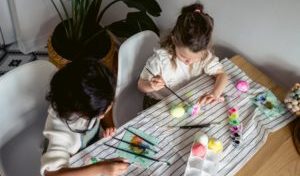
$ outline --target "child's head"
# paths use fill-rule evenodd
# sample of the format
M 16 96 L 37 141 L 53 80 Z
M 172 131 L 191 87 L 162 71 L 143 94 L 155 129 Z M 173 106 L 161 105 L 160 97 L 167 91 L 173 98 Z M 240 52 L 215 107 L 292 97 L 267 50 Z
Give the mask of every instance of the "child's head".
M 181 13 L 177 20 L 176 24 L 171 33 L 167 38 L 161 45 L 165 48 L 174 56 L 176 55 L 178 58 L 188 65 L 198 61 L 205 55 L 210 48 L 210 44 L 213 27 L 213 19 L 207 14 L 203 12 L 203 7 L 200 3 L 196 3 L 182 8 Z
M 85 118 L 92 118 L 99 115 L 103 114 L 111 104 L 113 100 L 115 91 L 115 80 L 113 75 L 104 65 L 93 59 L 79 59 L 79 60 L 69 63 L 64 67 L 57 72 L 53 77 L 50 84 L 50 91 L 47 97 L 51 104 L 53 108 L 58 114 L 62 118 L 68 119 L 71 114 L 76 113 Z

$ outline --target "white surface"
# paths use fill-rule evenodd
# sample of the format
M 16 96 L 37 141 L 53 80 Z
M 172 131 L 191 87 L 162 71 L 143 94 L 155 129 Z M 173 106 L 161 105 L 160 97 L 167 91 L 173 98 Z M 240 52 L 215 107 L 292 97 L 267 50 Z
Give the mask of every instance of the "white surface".
M 16 39 L 13 28 L 11 17 L 8 4 L 8 0 L 1 0 L 0 3 L 0 26 L 2 30 L 4 37 L 5 42 L 6 44 L 11 43 L 15 41 L 16 41 Z M 0 45 L 4 43 L 2 40 L 2 38 L 0 35 Z
M 49 90 L 49 82 L 56 69 L 50 62 L 38 60 L 27 64 L 22 65 L 0 77 L 0 125 L 1 132 L 0 135 L 0 167 L 1 173 L 5 176 L 34 175 L 39 175 L 41 147 L 42 141 L 42 132 L 47 114 L 48 103 L 45 99 L 46 94 Z
M 136 116 L 136 114 L 142 110 L 143 100 L 143 95 L 137 88 L 137 82 L 140 74 L 145 64 L 147 59 L 151 56 L 153 52 L 153 48 L 158 46 L 159 39 L 156 34 L 151 31 L 145 31 L 138 33 L 126 40 L 121 46 L 119 50 L 118 61 L 118 70 L 117 87 L 116 91 L 114 107 L 113 112 L 113 116 L 117 127 L 122 125 L 131 119 Z
M 10 14 L 11 14 L 14 30 L 10 31 L 16 33 L 16 37 L 20 51 L 27 53 L 34 51 L 46 46 L 48 38 L 54 29 L 54 28 L 60 21 L 58 17 L 57 13 L 54 8 L 50 1 L 51 0 L 9 0 Z
M 213 40 L 215 45 L 217 45 L 217 52 L 224 56 L 230 57 L 235 53 L 245 56 L 251 62 L 260 68 L 272 78 L 282 85 L 289 86 L 300 79 L 300 24 L 299 20 L 300 12 L 300 0 L 288 0 L 284 1 L 280 0 L 255 0 L 249 1 L 231 0 L 227 1 L 205 0 L 200 0 L 204 5 L 206 10 L 214 19 L 215 25 L 215 29 L 213 33 Z M 163 10 L 162 16 L 156 20 L 160 29 L 165 33 L 174 24 L 182 6 L 195 2 L 195 0 L 172 0 L 172 4 L 170 0 L 159 0 Z
M 272 78 L 282 85 L 289 87 L 300 78 L 300 52 L 299 48 L 300 44 L 300 24 L 299 20 L 300 12 L 300 0 L 288 0 L 284 1 L 280 0 L 254 0 L 250 1 L 230 0 L 226 1 L 208 0 L 200 0 L 204 3 L 206 11 L 215 19 L 215 30 L 213 34 L 217 55 L 229 57 L 236 53 L 245 56 L 252 63 L 259 67 Z M 22 50 L 27 52 L 32 49 L 44 46 L 47 39 L 47 35 L 50 34 L 55 25 L 57 20 L 57 16 L 49 0 L 10 0 L 11 4 L 15 4 L 16 12 L 12 10 L 16 17 L 19 21 L 15 22 L 16 27 L 20 29 L 18 34 Z M 196 0 L 158 0 L 162 8 L 162 13 L 161 17 L 155 19 L 163 35 L 173 26 L 182 6 L 198 1 Z M 119 20 L 125 17 L 128 10 L 133 10 L 127 8 L 121 1 L 112 6 L 105 14 L 102 23 L 107 24 L 112 21 Z M 5 24 L 5 34 L 8 41 L 12 41 L 14 34 L 9 18 L 6 0 L 0 2 L 0 25 Z M 103 5 L 107 4 L 111 0 L 104 0 Z

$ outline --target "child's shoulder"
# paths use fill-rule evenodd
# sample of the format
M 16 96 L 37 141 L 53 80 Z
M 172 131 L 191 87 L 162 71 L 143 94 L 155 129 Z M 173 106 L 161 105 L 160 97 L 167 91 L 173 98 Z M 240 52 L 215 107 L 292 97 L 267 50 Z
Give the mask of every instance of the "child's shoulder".
M 153 51 L 153 55 L 150 57 L 148 61 L 152 62 L 165 63 L 169 62 L 172 56 L 171 55 L 166 49 L 160 48 L 155 48 Z
M 162 48 L 154 48 L 154 54 L 155 54 L 159 56 L 170 57 L 171 55 L 166 49 Z
M 219 60 L 219 59 L 213 52 L 209 51 L 208 52 L 206 58 L 202 60 L 202 64 L 206 65 L 207 64 L 211 63 L 212 62 L 218 62 Z
M 51 118 L 58 118 L 58 114 L 51 105 L 49 105 L 48 110 L 48 114 L 49 114 Z

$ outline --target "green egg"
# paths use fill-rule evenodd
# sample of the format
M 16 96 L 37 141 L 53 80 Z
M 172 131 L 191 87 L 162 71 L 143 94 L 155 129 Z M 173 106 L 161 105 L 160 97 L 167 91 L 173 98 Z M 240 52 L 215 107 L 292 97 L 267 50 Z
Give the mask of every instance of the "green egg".
M 174 106 L 172 107 L 170 111 L 170 113 L 173 117 L 178 118 L 182 117 L 185 113 L 185 107 L 183 105 L 179 104 L 180 105 Z

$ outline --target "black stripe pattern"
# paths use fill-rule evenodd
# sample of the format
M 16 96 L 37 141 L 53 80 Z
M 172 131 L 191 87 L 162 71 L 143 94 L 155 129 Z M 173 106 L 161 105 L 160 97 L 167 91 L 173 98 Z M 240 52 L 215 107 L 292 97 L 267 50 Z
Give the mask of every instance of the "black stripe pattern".
M 171 117 L 169 111 L 172 106 L 181 102 L 175 95 L 171 95 L 152 107 L 138 114 L 135 118 L 124 125 L 117 130 L 116 137 L 121 138 L 125 132 L 124 128 L 131 126 L 154 136 L 159 140 L 159 146 L 163 149 L 156 154 L 156 158 L 164 159 L 171 163 L 171 166 L 153 162 L 149 168 L 145 169 L 132 164 L 125 175 L 146 175 L 169 176 L 184 175 L 186 164 L 194 138 L 195 133 L 200 129 L 193 129 L 187 130 L 166 128 L 167 126 L 190 125 L 214 122 L 221 122 L 221 125 L 210 128 L 202 129 L 208 136 L 216 138 L 222 141 L 224 146 L 224 150 L 220 156 L 217 174 L 221 176 L 228 175 L 233 175 L 244 166 L 247 161 L 260 149 L 265 142 L 269 133 L 273 132 L 283 127 L 293 120 L 295 117 L 287 111 L 281 117 L 274 119 L 270 119 L 263 115 L 250 101 L 254 94 L 268 90 L 251 79 L 227 58 L 221 61 L 227 74 L 229 75 L 229 82 L 225 89 L 225 94 L 230 97 L 227 101 L 213 105 L 206 105 L 205 110 L 196 117 L 190 117 L 187 115 L 179 119 Z M 103 145 L 105 142 L 111 145 L 117 145 L 119 141 L 112 139 L 102 139 L 74 156 L 70 159 L 70 167 L 85 166 L 85 158 L 94 157 L 101 159 L 105 158 L 107 159 L 115 157 L 116 150 Z M 178 91 L 176 93 L 188 102 L 195 103 L 199 96 L 211 90 L 214 84 L 214 80 L 207 75 L 203 75 Z M 232 145 L 230 135 L 227 112 L 228 108 L 233 106 L 239 108 L 239 119 L 244 127 L 242 140 L 240 145 L 236 148 Z M 247 94 L 243 94 L 235 89 L 234 83 L 239 80 L 247 80 L 251 88 Z

